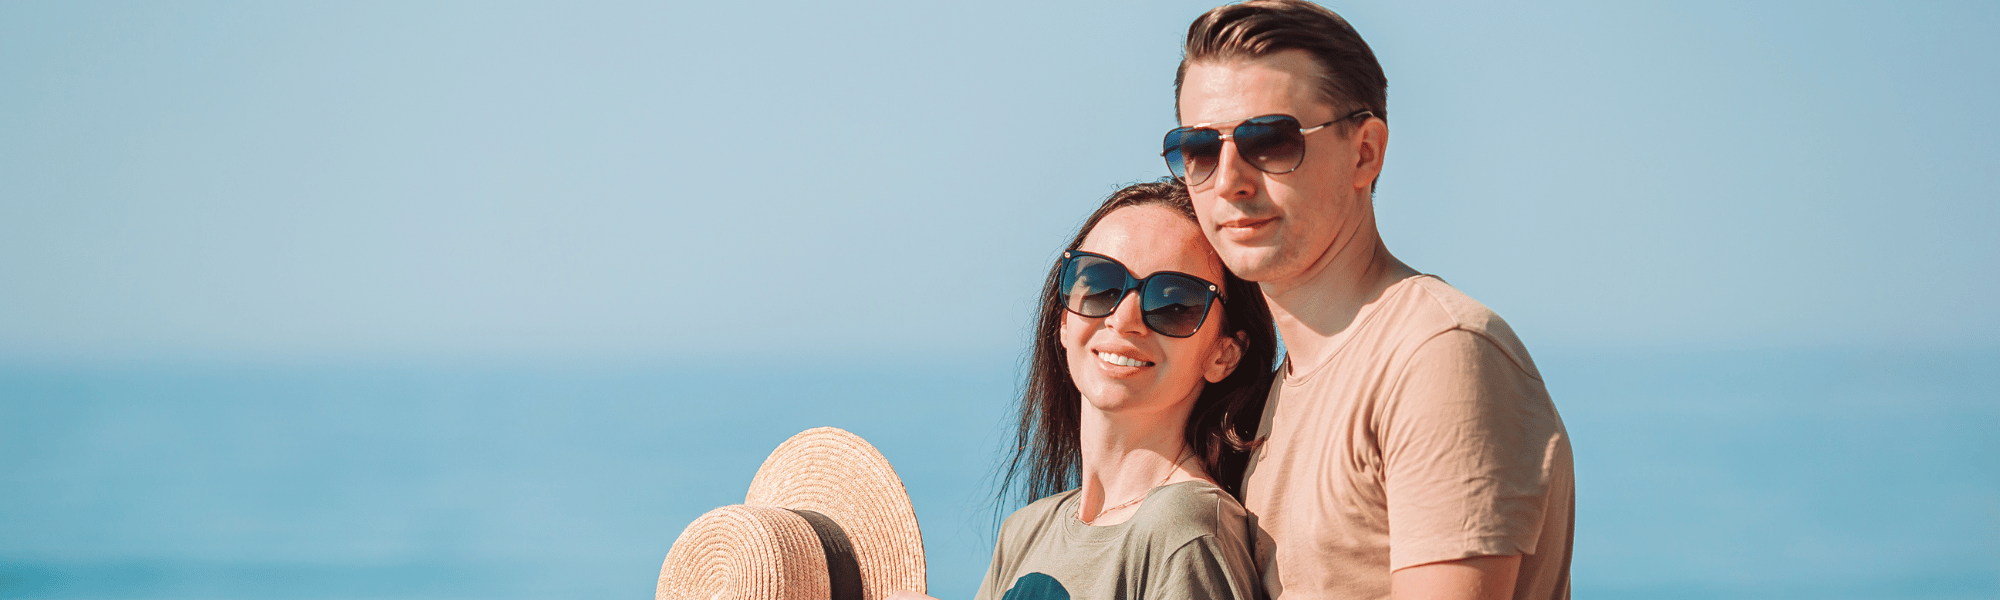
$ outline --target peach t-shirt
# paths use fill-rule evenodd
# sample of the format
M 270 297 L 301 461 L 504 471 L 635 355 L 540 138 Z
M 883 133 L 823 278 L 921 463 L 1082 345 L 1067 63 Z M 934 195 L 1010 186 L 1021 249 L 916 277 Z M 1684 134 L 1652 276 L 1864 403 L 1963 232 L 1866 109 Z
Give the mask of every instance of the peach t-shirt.
M 1267 593 L 1279 600 L 1387 598 L 1393 569 L 1486 555 L 1523 555 L 1513 599 L 1568 599 L 1574 492 L 1572 457 L 1564 426 L 1529 355 L 1506 323 L 1493 312 L 1432 275 L 1398 281 L 1358 317 L 1348 338 L 1319 365 L 1285 365 L 1268 401 L 1259 432 L 1267 441 L 1252 455 L 1243 486 L 1244 503 L 1254 516 L 1254 555 Z

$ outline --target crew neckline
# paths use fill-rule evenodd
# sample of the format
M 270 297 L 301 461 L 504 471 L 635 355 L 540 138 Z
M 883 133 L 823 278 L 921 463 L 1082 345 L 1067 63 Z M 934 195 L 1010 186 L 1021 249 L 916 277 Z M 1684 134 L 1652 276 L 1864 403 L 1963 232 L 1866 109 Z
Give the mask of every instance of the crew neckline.
M 1281 372 L 1282 385 L 1286 387 L 1295 387 L 1304 385 L 1346 351 L 1363 330 L 1371 326 L 1375 318 L 1389 302 L 1406 292 L 1403 288 L 1414 286 L 1417 279 L 1424 278 L 1442 279 L 1427 273 L 1418 273 L 1396 281 L 1386 288 L 1376 301 L 1365 307 L 1346 331 L 1349 335 L 1342 339 L 1339 345 L 1308 370 L 1301 372 L 1293 361 L 1291 356 L 1288 352 Z
M 1138 511 L 1123 522 L 1105 525 L 1092 525 L 1084 522 L 1077 517 L 1077 503 L 1081 502 L 1081 489 L 1072 490 L 1070 498 L 1058 504 L 1056 508 L 1065 524 L 1064 531 L 1069 538 L 1087 541 L 1105 541 L 1118 538 L 1134 523 L 1147 516 L 1155 496 L 1164 490 L 1178 486 L 1197 484 L 1220 489 L 1216 484 L 1204 479 L 1191 480 L 1164 484 L 1148 490 L 1138 507 Z

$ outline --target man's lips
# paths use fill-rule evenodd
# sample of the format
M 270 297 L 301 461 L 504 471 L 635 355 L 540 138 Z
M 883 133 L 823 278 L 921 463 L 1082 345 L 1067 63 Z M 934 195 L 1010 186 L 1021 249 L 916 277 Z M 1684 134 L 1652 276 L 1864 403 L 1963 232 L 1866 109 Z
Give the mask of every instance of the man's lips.
M 1221 233 L 1234 237 L 1241 237 L 1251 235 L 1261 228 L 1274 223 L 1277 219 L 1276 217 L 1258 218 L 1250 218 L 1244 217 L 1221 222 L 1216 225 Z

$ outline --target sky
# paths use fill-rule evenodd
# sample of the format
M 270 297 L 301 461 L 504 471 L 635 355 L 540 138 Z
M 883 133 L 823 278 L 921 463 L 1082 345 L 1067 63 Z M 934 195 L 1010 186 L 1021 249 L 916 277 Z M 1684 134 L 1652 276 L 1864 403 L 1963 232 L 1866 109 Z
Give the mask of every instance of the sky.
M 1173 125 L 1171 80 L 1183 28 L 1207 3 L 695 3 L 13 3 L 0 10 L 0 227 L 0 358 L 16 362 L 677 361 L 700 356 L 872 357 L 1013 355 L 1020 350 L 1039 276 L 1084 214 L 1118 185 L 1163 176 L 1158 137 Z M 1405 261 L 1445 278 L 1506 316 L 1532 347 L 1987 347 L 2000 328 L 1995 273 L 2000 107 L 2000 8 L 1984 3 L 1573 3 L 1502 7 L 1482 3 L 1337 5 L 1373 45 L 1389 76 L 1390 152 L 1376 200 L 1386 242 Z

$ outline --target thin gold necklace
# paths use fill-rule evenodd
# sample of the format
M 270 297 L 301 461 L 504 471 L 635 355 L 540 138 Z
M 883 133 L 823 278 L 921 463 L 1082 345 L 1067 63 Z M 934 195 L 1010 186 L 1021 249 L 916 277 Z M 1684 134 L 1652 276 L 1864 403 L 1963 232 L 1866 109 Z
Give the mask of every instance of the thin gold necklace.
M 1177 453 L 1175 461 L 1170 465 L 1166 476 L 1158 483 L 1148 488 L 1135 497 L 1123 503 L 1107 508 L 1100 509 L 1097 515 L 1099 519 L 1107 513 L 1125 508 L 1141 502 L 1153 489 L 1165 484 L 1175 474 L 1175 470 L 1184 459 L 1186 449 L 1184 445 L 1179 454 Z M 1083 505 L 1079 502 L 1077 518 L 1086 525 L 1094 524 L 1094 519 L 1085 519 L 1082 515 Z

